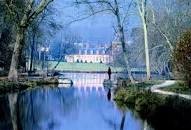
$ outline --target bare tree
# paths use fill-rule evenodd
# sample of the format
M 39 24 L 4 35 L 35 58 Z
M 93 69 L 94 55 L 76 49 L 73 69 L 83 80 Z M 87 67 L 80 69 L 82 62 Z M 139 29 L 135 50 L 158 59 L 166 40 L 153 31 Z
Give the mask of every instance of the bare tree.
M 35 19 L 29 27 L 27 31 L 28 32 L 27 35 L 29 43 L 28 48 L 28 52 L 31 54 L 28 54 L 30 58 L 28 59 L 30 59 L 29 64 L 30 62 L 29 69 L 29 70 L 31 73 L 35 66 L 35 63 L 37 59 L 38 47 L 46 37 L 50 37 L 53 36 L 53 33 L 61 28 L 61 25 L 56 22 L 55 21 L 53 17 L 53 13 L 54 14 L 56 10 L 51 6 L 50 5 L 47 9 L 46 8 L 40 16 L 39 14 L 39 17 Z M 36 60 L 35 59 L 36 57 Z
M 138 10 L 142 23 L 144 34 L 144 38 L 145 54 L 146 68 L 147 76 L 147 80 L 150 80 L 151 76 L 150 65 L 149 48 L 148 41 L 148 37 L 147 22 L 147 18 L 146 20 L 147 12 L 146 8 L 147 4 L 147 0 L 136 0 L 136 3 Z
M 124 60 L 126 64 L 126 68 L 128 72 L 129 79 L 130 79 L 133 84 L 134 82 L 134 80 L 132 76 L 131 69 L 129 62 L 129 58 L 127 52 L 125 35 L 124 26 L 124 22 L 127 18 L 129 10 L 130 6 L 131 8 L 132 0 L 129 4 L 128 2 L 128 9 L 127 6 L 125 11 L 122 9 L 124 9 L 123 6 L 127 4 L 124 4 L 125 1 L 119 0 L 93 0 L 95 1 L 87 0 L 77 0 L 76 3 L 78 5 L 86 5 L 92 13 L 93 14 L 101 13 L 106 12 L 110 14 L 115 18 L 116 22 L 117 29 L 116 30 L 118 34 L 122 49 L 123 53 Z
M 26 8 L 24 10 L 23 14 L 19 20 L 18 19 L 18 23 L 16 27 L 16 39 L 14 47 L 14 50 L 12 55 L 12 59 L 9 72 L 8 79 L 12 81 L 17 81 L 18 79 L 18 73 L 19 55 L 21 54 L 24 44 L 24 39 L 25 33 L 27 29 L 33 20 L 36 19 L 39 14 L 54 0 L 42 0 L 38 3 L 35 3 L 35 0 L 29 0 L 27 1 L 26 2 Z M 12 3 L 9 3 L 8 8 L 10 7 Z M 14 12 L 17 10 L 9 10 Z M 35 5 L 35 4 L 37 4 L 36 8 Z M 16 14 L 18 14 L 17 12 Z
M 174 48 L 172 42 L 167 34 L 166 33 L 168 32 L 164 32 L 160 26 L 161 25 L 158 25 L 156 18 L 155 10 L 154 9 L 153 4 L 151 1 L 150 4 L 151 2 L 150 6 L 149 10 L 150 9 L 152 14 L 152 18 L 150 22 L 152 23 L 152 24 L 161 35 L 165 38 L 166 42 L 168 45 L 171 52 L 173 52 Z
M 161 0 L 152 1 L 150 0 L 148 4 L 148 11 L 151 15 L 147 17 L 151 19 L 147 19 L 149 28 L 149 39 L 154 41 L 150 41 L 149 45 L 154 47 L 153 48 L 150 52 L 151 56 L 151 63 L 152 69 L 156 67 L 158 72 L 165 74 L 167 71 L 170 76 L 173 76 L 171 64 L 172 52 L 174 52 L 175 45 L 177 40 L 180 38 L 181 34 L 191 27 L 190 20 L 190 5 L 188 0 L 170 0 L 172 1 L 167 0 L 159 1 Z M 154 35 L 152 34 L 158 34 L 157 37 L 161 38 L 157 40 L 156 36 L 152 36 Z M 157 9 L 156 7 L 157 4 Z

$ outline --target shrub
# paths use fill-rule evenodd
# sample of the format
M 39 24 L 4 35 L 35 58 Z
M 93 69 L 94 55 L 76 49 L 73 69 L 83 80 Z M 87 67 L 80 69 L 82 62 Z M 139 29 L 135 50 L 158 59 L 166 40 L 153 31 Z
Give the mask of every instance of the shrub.
M 188 31 L 182 35 L 182 36 L 178 42 L 173 54 L 173 61 L 174 67 L 176 72 L 178 72 L 178 77 L 181 78 L 183 78 L 188 84 L 190 88 L 191 86 L 191 30 Z
M 136 89 L 137 88 L 130 87 L 128 88 L 121 88 L 116 92 L 115 96 L 115 100 L 117 104 L 120 108 L 124 108 L 128 107 L 129 108 L 133 108 L 135 107 L 135 103 L 136 99 L 140 93 L 141 92 Z
M 138 96 L 135 102 L 135 110 L 139 113 L 142 118 L 146 118 L 150 116 L 155 110 L 156 108 L 164 103 L 163 101 L 164 101 L 162 97 L 163 96 L 160 96 L 151 92 L 147 91 L 143 91 L 140 95 L 141 96 Z

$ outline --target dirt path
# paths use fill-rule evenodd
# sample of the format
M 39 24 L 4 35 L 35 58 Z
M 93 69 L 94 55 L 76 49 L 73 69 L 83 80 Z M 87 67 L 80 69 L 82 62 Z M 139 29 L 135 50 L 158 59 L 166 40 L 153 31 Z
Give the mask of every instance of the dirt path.
M 176 83 L 176 81 L 172 80 L 168 80 L 163 83 L 158 85 L 154 85 L 151 87 L 151 91 L 155 93 L 157 93 L 165 95 L 178 96 L 186 99 L 191 100 L 191 95 L 181 94 L 173 92 L 168 91 L 164 91 L 160 89 L 163 88 L 168 87 Z

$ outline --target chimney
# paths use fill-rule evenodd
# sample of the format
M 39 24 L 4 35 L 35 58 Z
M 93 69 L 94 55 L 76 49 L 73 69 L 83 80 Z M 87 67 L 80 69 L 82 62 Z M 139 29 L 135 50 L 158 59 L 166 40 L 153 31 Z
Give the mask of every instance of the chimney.
M 84 50 L 85 55 L 87 55 L 87 50 Z
M 99 50 L 96 50 L 96 54 L 99 55 Z
M 83 54 L 82 53 L 81 49 L 80 51 L 79 49 L 79 55 Z
M 93 55 L 93 50 L 92 51 L 91 49 L 90 54 Z

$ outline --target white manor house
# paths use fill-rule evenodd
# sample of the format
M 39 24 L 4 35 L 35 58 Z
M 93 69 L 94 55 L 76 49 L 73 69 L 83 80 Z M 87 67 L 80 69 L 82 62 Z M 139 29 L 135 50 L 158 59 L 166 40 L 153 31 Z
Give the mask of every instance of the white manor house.
M 77 54 L 67 55 L 65 57 L 66 62 L 75 63 L 73 62 L 84 63 L 103 63 L 107 64 L 113 62 L 114 56 L 120 52 L 121 51 L 121 47 L 120 42 L 116 41 L 113 41 L 111 45 L 107 45 L 97 46 L 93 46 L 91 48 L 89 44 L 77 43 L 75 44 L 79 47 L 77 48 L 83 48 L 79 50 Z
M 106 64 L 111 62 L 112 60 L 112 56 L 106 53 L 106 50 L 102 49 L 80 49 L 78 53 L 79 54 L 68 55 L 67 54 L 65 58 L 66 62 L 73 62 L 71 63 L 76 62 L 91 63 L 106 63 Z

